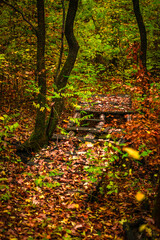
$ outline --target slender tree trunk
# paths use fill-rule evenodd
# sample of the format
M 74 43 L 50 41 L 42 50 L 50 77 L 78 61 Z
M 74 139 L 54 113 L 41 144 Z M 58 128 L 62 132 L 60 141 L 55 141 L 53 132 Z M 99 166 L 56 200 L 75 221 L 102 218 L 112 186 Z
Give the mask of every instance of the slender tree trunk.
M 56 85 L 58 89 L 59 90 L 65 87 L 67 83 L 69 76 L 74 66 L 76 59 L 78 53 L 79 47 L 78 43 L 74 35 L 73 30 L 74 18 L 75 20 L 76 13 L 78 6 L 78 0 L 70 0 L 66 19 L 65 28 L 65 36 L 67 40 L 69 48 L 69 51 L 68 56 L 64 65 L 57 79 L 56 84 Z
M 32 149 L 30 150 L 35 151 L 39 149 L 45 144 L 47 144 L 47 140 L 45 128 L 45 117 L 46 109 L 45 111 L 46 97 L 46 80 L 45 59 L 45 23 L 44 4 L 44 0 L 37 0 L 37 9 L 38 19 L 37 40 L 37 75 L 39 91 L 38 98 L 37 113 L 36 117 L 35 128 L 30 138 L 25 142 L 26 143 L 22 146 L 27 149 Z
M 141 61 L 140 66 L 141 64 L 143 68 L 146 69 L 146 61 L 147 45 L 147 40 L 146 31 L 142 15 L 140 10 L 139 1 L 140 0 L 132 0 L 133 4 L 133 7 L 136 18 L 138 25 L 140 34 L 141 44 L 141 48 L 140 59 Z
M 40 90 L 38 97 L 38 104 L 35 128 L 31 136 L 18 150 L 23 151 L 31 150 L 36 151 L 45 145 L 52 136 L 62 112 L 64 103 L 63 98 L 59 98 L 55 99 L 52 105 L 51 112 L 47 126 L 45 124 L 45 120 L 46 88 L 46 82 L 45 59 L 45 28 L 44 5 L 44 0 L 37 0 L 38 25 L 38 29 L 36 30 L 37 40 L 37 70 L 38 86 Z M 79 47 L 78 43 L 74 35 L 73 30 L 73 26 L 78 6 L 78 0 L 70 0 L 65 25 L 65 35 L 68 43 L 69 49 L 68 56 L 61 71 L 55 80 L 55 83 L 58 91 L 64 92 L 64 88 L 66 85 L 70 74 L 74 66 L 76 59 Z
M 45 60 L 45 26 L 44 7 L 44 0 L 37 0 L 37 4 L 38 22 L 37 41 L 37 71 L 38 87 L 40 88 L 40 92 L 38 95 L 38 104 L 40 105 L 38 109 L 37 110 L 36 122 L 35 127 L 35 132 L 37 135 L 40 131 L 40 135 L 44 133 L 45 121 L 45 113 L 46 93 L 46 79 Z
M 157 194 L 154 207 L 153 214 L 153 218 L 154 216 L 156 226 L 160 229 L 160 176 L 159 179 L 159 183 L 158 187 Z M 159 173 L 160 175 L 160 170 Z
M 55 83 L 57 87 L 57 91 L 61 90 L 61 94 L 64 90 L 63 89 L 67 84 L 68 79 L 73 68 L 75 63 L 79 48 L 78 42 L 77 41 L 74 35 L 73 29 L 74 21 L 76 14 L 78 6 L 78 0 L 70 0 L 66 19 L 65 28 L 65 34 L 68 44 L 69 48 L 69 52 L 65 63 L 60 73 L 55 82 Z M 50 140 L 52 136 L 62 112 L 64 103 L 62 98 L 58 98 L 54 100 L 54 104 L 53 104 L 49 120 L 47 128 L 47 135 Z
M 54 79 L 56 83 L 58 77 L 62 62 L 63 51 L 64 47 L 64 36 L 65 22 L 65 7 L 64 0 L 61 0 L 63 13 L 62 26 L 61 40 L 61 44 L 60 53 L 59 60 L 57 68 Z

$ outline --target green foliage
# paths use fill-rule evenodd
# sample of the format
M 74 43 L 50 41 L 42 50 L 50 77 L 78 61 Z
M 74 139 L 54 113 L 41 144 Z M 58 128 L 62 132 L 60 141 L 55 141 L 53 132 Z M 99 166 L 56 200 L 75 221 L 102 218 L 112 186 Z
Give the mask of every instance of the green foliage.
M 25 94 L 26 96 L 30 96 L 30 97 L 34 94 L 38 95 L 39 91 L 40 93 L 40 88 L 39 88 L 37 83 L 33 80 L 30 80 L 28 86 L 27 86 Z
M 59 175 L 63 175 L 64 174 L 60 172 L 56 169 L 55 169 L 51 171 L 46 175 L 45 173 L 44 175 L 42 174 L 38 177 L 35 179 L 35 185 L 40 187 L 53 188 L 59 187 L 61 184 L 59 182 L 55 181 L 54 182 L 52 178 Z
M 10 191 L 9 190 L 9 186 L 8 188 L 7 184 L 1 184 L 0 187 L 0 191 L 2 191 L 0 196 L 0 200 L 2 201 L 6 201 L 10 199 L 11 197 Z M 6 178 L 0 178 L 0 182 L 5 182 L 9 179 Z
M 6 201 L 10 199 L 11 197 L 11 195 L 9 191 L 7 191 L 1 195 L 0 198 L 1 201 Z
M 41 177 L 35 180 L 35 182 L 36 186 L 49 188 L 53 188 L 57 187 L 61 185 L 60 183 L 55 181 L 56 182 L 51 183 L 49 182 L 45 182 L 44 183 L 43 178 L 41 175 Z
M 92 174 L 93 176 L 94 174 L 97 175 L 102 173 L 102 167 L 98 166 L 96 166 L 90 167 L 86 166 L 85 169 L 87 172 Z
M 140 154 L 135 150 L 131 148 L 124 147 L 124 145 L 116 145 L 116 142 L 113 144 L 106 142 L 105 147 L 104 145 L 103 149 L 106 153 L 106 154 L 99 157 L 99 159 L 95 158 L 93 153 L 91 149 L 89 149 L 86 153 L 87 158 L 91 163 L 91 165 L 85 167 L 85 171 L 88 173 L 88 177 L 89 181 L 96 184 L 98 183 L 98 179 L 103 179 L 101 184 L 99 187 L 99 193 L 103 194 L 118 194 L 118 179 L 122 179 L 127 177 L 133 174 L 132 164 L 127 161 L 134 161 L 139 164 L 137 165 L 142 165 L 141 159 L 143 159 L 148 156 L 152 151 L 146 148 L 146 145 L 141 145 L 139 148 Z M 128 152 L 126 152 L 122 151 L 123 149 Z M 132 158 L 129 157 L 132 155 Z
M 62 94 L 71 104 L 76 102 L 77 97 L 82 98 L 99 91 L 103 91 L 103 87 L 108 80 L 109 76 L 121 76 L 126 84 L 131 84 L 132 74 L 138 70 L 132 67 L 133 60 L 128 58 L 129 53 L 128 48 L 135 42 L 139 42 L 138 28 L 135 17 L 133 13 L 133 8 L 132 3 L 126 0 L 120 1 L 108 1 L 102 0 L 98 2 L 94 0 L 86 1 L 85 0 L 80 2 L 75 25 L 75 34 L 78 40 L 80 47 L 78 58 L 66 89 L 65 95 Z M 2 41 L 1 43 L 3 51 L 0 56 L 0 60 L 2 64 L 0 69 L 0 73 L 3 77 L 1 83 L 2 86 L 8 89 L 15 89 L 21 92 L 21 96 L 36 97 L 39 92 L 36 81 L 36 38 L 32 33 L 30 28 L 22 19 L 20 15 L 14 13 L 13 9 L 3 6 L 2 9 Z M 53 90 L 51 85 L 53 84 L 55 72 L 59 56 L 60 42 L 60 31 L 62 23 L 62 9 L 60 1 L 47 1 L 45 6 L 46 10 L 46 65 L 49 91 L 48 92 L 48 99 L 53 99 L 59 97 L 59 93 Z M 158 25 L 158 10 L 159 4 L 156 0 L 152 3 L 146 0 L 141 3 L 141 8 L 144 18 L 147 30 L 148 40 L 148 69 L 159 68 L 159 62 L 158 58 L 159 54 Z M 21 10 L 25 9 L 25 15 L 32 24 L 36 27 L 36 10 L 35 1 L 29 2 L 29 9 L 26 0 L 24 4 L 18 0 L 17 5 Z M 111 81 L 110 88 L 111 91 L 117 90 L 121 87 L 121 83 Z M 64 41 L 64 55 L 62 59 L 62 65 L 66 57 L 68 51 L 66 41 Z M 66 10 L 69 2 L 65 3 Z
M 12 116 L 11 117 L 5 114 L 4 115 L 0 117 L 0 144 L 1 148 L 0 146 L 0 151 L 4 150 L 6 147 L 8 143 L 7 144 L 7 139 L 12 136 L 13 136 L 13 132 L 19 127 L 19 124 L 17 122 L 12 124 L 9 124 L 10 121 L 15 117 L 19 115 L 15 114 Z
M 60 183 L 56 181 L 52 183 L 43 181 L 44 177 L 42 176 L 41 176 L 35 180 L 35 185 L 40 187 L 53 188 L 57 187 L 61 185 Z
M 107 186 L 107 190 L 108 188 L 107 194 L 113 194 L 113 193 L 117 194 L 118 192 L 118 187 L 119 186 L 115 185 L 115 182 L 110 180 L 108 185 Z M 113 178 L 113 180 L 114 180 L 114 179 Z
M 93 93 L 94 88 L 98 89 L 102 89 L 104 81 L 108 81 L 108 76 L 113 75 L 122 76 L 125 80 L 129 81 L 134 70 L 131 66 L 132 64 L 132 59 L 127 59 L 127 50 L 129 46 L 135 42 L 139 42 L 138 28 L 133 11 L 132 2 L 127 0 L 119 1 L 107 1 L 103 0 L 99 1 L 92 0 L 88 1 L 84 0 L 80 2 L 75 25 L 75 34 L 78 40 L 80 47 L 79 55 L 70 81 L 72 89 L 67 89 L 68 96 L 79 94 L 86 89 Z M 11 90 L 13 86 L 20 91 L 23 89 L 24 96 L 30 93 L 30 97 L 33 92 L 37 94 L 38 90 L 34 81 L 36 78 L 35 70 L 36 56 L 36 38 L 29 27 L 19 14 L 15 14 L 14 10 L 9 7 L 2 5 L 2 13 L 1 44 L 3 51 L 0 55 L 1 63 L 0 73 L 3 77 L 1 84 Z M 48 83 L 53 82 L 53 78 L 59 56 L 60 42 L 60 31 L 62 23 L 62 9 L 60 1 L 47 1 L 45 6 L 46 10 L 46 66 L 48 77 Z M 159 22 L 159 2 L 146 0 L 141 3 L 141 8 L 147 30 L 148 40 L 148 69 L 159 68 Z M 36 27 L 36 2 L 18 1 L 16 6 L 23 12 L 24 11 L 27 19 Z M 62 63 L 63 63 L 67 54 L 67 46 L 65 41 L 64 48 L 65 56 L 63 56 Z M 66 9 L 69 2 L 65 2 Z M 112 60 L 116 58 L 117 64 Z M 100 78 L 102 83 L 96 81 Z
M 152 150 L 148 149 L 147 148 L 145 144 L 144 144 L 139 147 L 139 151 L 141 151 L 140 156 L 140 157 L 144 158 L 142 157 L 146 157 L 149 156 L 152 152 Z
M 53 176 L 52 177 L 54 176 L 63 175 L 63 173 L 58 171 L 59 170 L 55 169 L 49 172 L 49 176 Z
M 81 115 L 82 117 L 75 118 L 69 117 L 69 121 L 70 123 L 74 123 L 75 125 L 80 126 L 81 122 L 87 119 L 89 119 L 94 115 L 92 114 L 82 116 L 82 113 L 84 113 L 84 111 L 81 111 Z M 78 106 L 77 107 L 78 109 Z

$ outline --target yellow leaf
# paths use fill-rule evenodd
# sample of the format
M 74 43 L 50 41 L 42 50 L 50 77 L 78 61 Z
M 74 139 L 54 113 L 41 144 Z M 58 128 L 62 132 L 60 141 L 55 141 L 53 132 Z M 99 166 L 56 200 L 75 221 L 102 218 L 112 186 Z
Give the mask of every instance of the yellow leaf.
M 42 113 L 45 109 L 45 107 L 41 107 L 40 110 Z
M 123 151 L 127 152 L 130 156 L 138 160 L 139 158 L 140 160 L 140 156 L 138 151 L 132 148 L 126 147 L 125 148 L 124 146 Z
M 139 228 L 139 232 L 142 232 L 146 229 L 147 225 L 148 224 L 142 224 Z
M 45 198 L 44 195 L 40 195 L 39 197 L 40 199 Z
M 70 121 L 68 120 L 63 119 L 65 120 L 62 121 L 68 123 Z
M 112 144 L 109 142 L 108 146 L 111 147 L 112 147 Z
M 68 209 L 73 209 L 77 208 L 78 209 L 79 208 L 79 204 L 69 204 L 68 207 Z
M 60 222 L 66 224 L 68 223 L 68 219 L 66 218 L 65 218 Z
M 152 237 L 152 229 L 148 227 L 147 226 L 146 231 L 148 235 L 148 236 Z
M 129 169 L 129 175 L 132 175 L 132 169 Z
M 122 219 L 122 220 L 118 222 L 122 225 L 126 222 L 128 221 L 126 219 Z
M 40 104 L 38 104 L 37 103 L 36 108 L 40 108 Z
M 0 117 L 0 120 L 4 121 L 4 117 Z
M 145 196 L 142 192 L 137 192 L 136 197 L 135 195 L 136 200 L 140 202 L 144 200 Z

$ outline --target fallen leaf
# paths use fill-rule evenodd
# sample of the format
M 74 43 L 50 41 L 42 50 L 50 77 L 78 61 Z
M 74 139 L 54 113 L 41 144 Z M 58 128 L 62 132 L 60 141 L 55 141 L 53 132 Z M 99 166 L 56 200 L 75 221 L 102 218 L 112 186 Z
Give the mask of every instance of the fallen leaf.
M 135 159 L 138 159 L 136 160 L 140 159 L 140 156 L 138 151 L 132 148 L 126 147 L 124 147 L 123 150 L 124 151 L 128 153 L 129 155 Z
M 142 192 L 137 192 L 136 197 L 135 195 L 136 200 L 140 202 L 144 200 L 145 196 Z

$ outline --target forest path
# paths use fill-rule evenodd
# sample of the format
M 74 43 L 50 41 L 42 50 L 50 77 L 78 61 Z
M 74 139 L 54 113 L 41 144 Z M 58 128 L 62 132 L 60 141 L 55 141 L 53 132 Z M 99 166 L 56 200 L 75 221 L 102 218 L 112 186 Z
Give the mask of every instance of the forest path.
M 66 131 L 71 132 L 70 136 L 63 135 L 61 139 L 58 134 L 55 140 L 50 142 L 49 146 L 43 149 L 32 158 L 27 164 L 19 163 L 5 163 L 6 167 L 2 174 L 8 174 L 9 178 L 3 178 L 3 181 L 7 181 L 7 190 L 10 195 L 4 195 L 5 199 L 2 205 L 3 215 L 1 219 L 4 239 L 22 239 L 26 240 L 33 239 L 71 239 L 75 240 L 86 239 L 102 240 L 111 239 L 123 240 L 123 233 L 122 220 L 131 218 L 136 219 L 140 217 L 148 216 L 146 210 L 142 211 L 141 206 L 135 199 L 135 185 L 138 190 L 143 186 L 146 190 L 151 188 L 150 182 L 146 178 L 148 172 L 143 165 L 139 171 L 137 171 L 138 164 L 134 161 L 126 161 L 124 165 L 121 153 L 118 157 L 118 147 L 112 137 L 118 138 L 122 136 L 115 136 L 114 131 L 121 128 L 121 122 L 129 121 L 131 108 L 125 109 L 124 103 L 127 98 L 121 98 L 121 109 L 114 103 L 114 108 L 107 109 L 107 100 L 104 96 L 105 105 L 97 99 L 97 103 L 88 107 L 88 111 L 92 111 L 93 115 L 91 118 L 79 115 L 79 110 L 75 110 L 76 118 L 80 119 L 80 124 L 85 124 L 82 126 L 77 126 L 73 117 L 66 128 Z M 97 191 L 97 186 L 103 177 L 105 177 L 105 195 Z M 119 131 L 118 135 L 122 133 L 124 136 L 123 131 Z M 86 104 L 79 104 L 85 108 Z M 112 112 L 116 112 L 115 116 Z M 116 121 L 120 118 L 120 122 Z M 90 124 L 86 126 L 86 122 Z M 134 170 L 131 173 L 130 169 Z
M 46 149 L 42 149 L 42 151 L 29 161 L 28 165 L 32 166 L 38 170 L 37 175 L 39 178 L 39 183 L 41 186 L 45 185 L 45 178 L 41 177 L 41 168 L 45 169 L 50 183 L 54 180 L 55 187 L 58 186 L 58 194 L 62 194 L 65 199 L 70 198 L 75 194 L 80 193 L 90 197 L 90 192 L 94 191 L 97 185 L 97 182 L 102 178 L 102 167 L 107 166 L 109 153 L 104 150 L 104 146 L 109 142 L 115 144 L 115 136 L 117 141 L 116 144 L 118 144 L 125 141 L 124 133 L 122 129 L 118 128 L 119 125 L 131 119 L 131 115 L 133 112 L 131 108 L 131 98 L 127 95 L 112 95 L 108 96 L 100 95 L 93 95 L 88 102 L 81 101 L 71 121 L 70 120 L 65 130 L 70 133 L 66 135 L 62 134 L 54 134 L 53 137 L 54 142 L 51 142 L 50 146 Z M 97 169 L 97 178 L 95 182 L 90 180 L 92 173 L 92 167 Z

